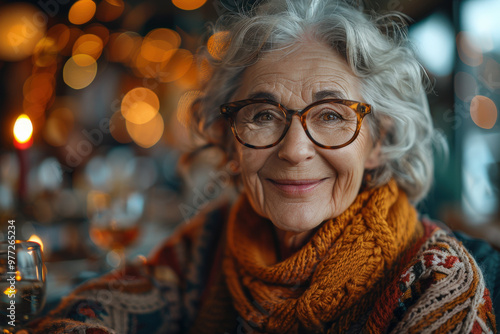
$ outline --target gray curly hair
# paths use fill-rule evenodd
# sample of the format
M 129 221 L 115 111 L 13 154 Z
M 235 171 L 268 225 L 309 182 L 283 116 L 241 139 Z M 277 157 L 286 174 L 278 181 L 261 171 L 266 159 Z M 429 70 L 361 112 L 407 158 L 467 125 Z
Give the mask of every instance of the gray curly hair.
M 434 129 L 426 96 L 426 90 L 430 87 L 428 79 L 408 43 L 404 16 L 397 13 L 381 15 L 374 13 L 366 13 L 343 0 L 268 0 L 247 11 L 222 15 L 212 27 L 212 33 L 227 32 L 226 48 L 223 57 L 216 59 L 210 56 L 205 47 L 201 50 L 213 69 L 213 74 L 204 85 L 203 96 L 192 109 L 191 127 L 209 141 L 218 142 L 230 156 L 234 143 L 229 126 L 214 127 L 219 118 L 219 105 L 228 102 L 238 89 L 244 70 L 254 64 L 266 53 L 293 46 L 306 35 L 311 36 L 324 43 L 343 56 L 353 72 L 361 81 L 361 93 L 366 102 L 373 106 L 372 116 L 367 119 L 373 141 L 381 141 L 381 155 L 383 163 L 376 169 L 369 172 L 373 175 L 369 186 L 380 186 L 393 178 L 415 204 L 429 192 L 433 177 L 433 144 L 439 144 L 446 152 L 446 144 L 439 132 Z

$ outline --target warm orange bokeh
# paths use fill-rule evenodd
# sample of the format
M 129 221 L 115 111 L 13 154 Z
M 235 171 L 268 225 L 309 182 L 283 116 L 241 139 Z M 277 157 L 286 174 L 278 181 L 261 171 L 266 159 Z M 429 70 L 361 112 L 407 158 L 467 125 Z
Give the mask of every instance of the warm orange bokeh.
M 86 61 L 87 57 L 79 57 L 75 58 L 75 62 L 76 62 L 81 66 L 87 66 L 94 62 L 98 60 L 102 52 L 103 48 L 103 44 L 102 40 L 98 36 L 91 34 L 84 34 L 78 38 L 74 44 L 72 54 L 73 56 L 81 54 L 88 55 L 94 59 L 89 61 L 91 62 Z
M 180 47 L 181 39 L 178 33 L 170 29 L 161 28 L 150 31 L 146 36 L 143 41 L 141 48 L 141 56 L 147 60 L 153 62 L 162 62 L 168 60 L 171 55 L 168 51 Z
M 49 145 L 57 147 L 67 144 L 68 139 L 71 132 L 73 130 L 75 118 L 73 112 L 69 108 L 65 107 L 61 107 L 53 110 L 52 111 L 47 119 L 44 127 L 43 136 L 44 139 Z
M 127 121 L 126 123 L 126 127 L 129 134 L 136 144 L 144 148 L 149 148 L 155 145 L 161 138 L 163 134 L 164 130 L 164 122 L 163 118 L 160 113 L 157 113 L 155 117 L 149 121 L 145 123 L 141 124 L 137 124 Z
M 83 31 L 75 27 L 71 27 L 70 29 L 69 27 L 69 37 L 67 42 L 65 46 L 60 51 L 63 56 L 71 56 L 73 52 L 73 46 L 78 38 L 83 35 Z
M 125 32 L 123 33 L 115 33 L 111 34 L 107 48 L 108 50 L 108 57 L 109 61 L 115 62 L 119 62 L 128 63 L 132 61 L 132 57 L 134 53 L 140 46 L 142 42 L 141 36 L 134 32 Z
M 24 98 L 28 101 L 32 103 L 44 104 L 48 102 L 51 98 L 54 92 L 55 84 L 55 80 L 54 76 L 49 73 L 36 73 L 27 79 L 24 84 L 23 89 Z
M 58 48 L 56 44 L 55 40 L 49 37 L 43 37 L 37 44 L 34 51 L 33 57 L 33 61 L 36 66 L 41 67 L 47 67 L 56 64 L 58 55 Z
M 198 75 L 198 69 L 197 65 L 195 61 L 194 61 L 189 69 L 182 77 L 175 81 L 175 84 L 182 90 L 191 90 L 198 89 L 200 85 L 199 86 Z
M 485 96 L 477 95 L 471 101 L 470 109 L 471 117 L 475 124 L 480 127 L 486 129 L 491 129 L 495 125 L 497 118 L 497 108 L 494 102 L 489 98 Z
M 129 91 L 124 97 L 121 104 L 121 112 L 124 118 L 129 122 L 136 124 L 143 124 L 148 122 L 154 118 L 158 112 L 160 105 L 158 96 L 150 89 L 142 87 L 138 87 Z
M 176 50 L 170 50 L 169 60 L 163 63 L 157 75 L 158 79 L 162 82 L 171 82 L 175 81 L 179 79 L 188 72 L 191 67 L 193 63 L 193 56 L 191 52 L 187 50 L 183 49 L 178 49 Z
M 221 60 L 227 51 L 229 44 L 229 31 L 221 31 L 212 35 L 207 42 L 207 49 L 210 54 L 214 59 Z
M 32 5 L 21 3 L 8 4 L 0 5 L 0 60 L 13 61 L 19 61 L 32 55 L 37 44 L 44 36 L 46 28 L 46 21 L 43 19 L 45 15 Z
M 45 104 L 35 103 L 30 103 L 29 101 L 25 100 L 23 102 L 23 110 L 30 118 L 35 120 L 39 119 L 43 120 L 45 115 L 46 106 Z
M 90 56 L 85 54 L 77 54 L 69 59 L 64 66 L 63 71 L 63 79 L 65 83 L 69 86 L 74 89 L 82 89 L 86 87 L 92 83 L 97 73 L 97 64 L 94 59 Z M 83 66 L 79 64 L 88 64 Z
M 177 7 L 184 10 L 194 10 L 199 8 L 205 4 L 206 0 L 172 0 L 172 3 Z
M 107 22 L 112 21 L 118 18 L 123 13 L 125 6 L 124 2 L 121 0 L 104 0 L 99 3 L 97 7 L 96 18 L 103 22 Z
M 85 28 L 84 32 L 87 34 L 92 34 L 98 36 L 101 40 L 104 46 L 108 43 L 109 39 L 110 32 L 109 32 L 108 28 L 107 28 L 101 24 L 96 23 L 89 26 Z
M 156 78 L 158 72 L 160 68 L 160 64 L 156 62 L 149 61 L 149 60 L 143 57 L 141 52 L 135 52 L 134 55 L 134 60 L 132 64 L 134 72 L 138 77 L 151 78 Z
M 91 0 L 77 0 L 71 7 L 69 11 L 68 18 L 70 22 L 76 25 L 81 25 L 86 23 L 90 21 L 94 17 L 96 10 L 96 4 Z
M 61 51 L 64 47 L 65 48 L 69 41 L 70 37 L 70 29 L 66 26 L 63 24 L 56 24 L 47 31 L 46 37 L 51 39 L 54 41 L 57 51 Z

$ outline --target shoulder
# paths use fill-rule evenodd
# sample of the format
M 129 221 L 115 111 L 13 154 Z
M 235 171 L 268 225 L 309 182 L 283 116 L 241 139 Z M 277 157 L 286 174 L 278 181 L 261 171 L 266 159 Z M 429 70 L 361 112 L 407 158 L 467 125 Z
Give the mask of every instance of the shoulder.
M 421 241 L 421 246 L 390 286 L 383 297 L 388 300 L 390 305 L 378 305 L 373 315 L 385 316 L 387 320 L 382 326 L 386 331 L 395 333 L 406 332 L 418 333 L 423 332 L 448 332 L 459 329 L 464 333 L 494 333 L 496 325 L 489 291 L 486 286 L 483 274 L 475 259 L 467 250 L 460 241 L 449 232 L 428 221 L 424 221 L 425 234 Z

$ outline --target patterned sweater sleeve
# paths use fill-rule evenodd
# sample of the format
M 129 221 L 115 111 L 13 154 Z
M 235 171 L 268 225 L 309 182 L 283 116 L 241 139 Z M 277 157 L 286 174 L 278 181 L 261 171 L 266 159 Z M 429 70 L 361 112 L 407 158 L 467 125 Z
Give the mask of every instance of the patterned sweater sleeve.
M 371 332 L 382 333 L 496 333 L 496 324 L 491 299 L 481 271 L 476 262 L 460 242 L 445 231 L 429 224 L 425 223 L 427 238 L 413 258 L 401 273 L 392 283 L 381 298 L 371 314 L 368 323 Z
M 36 321 L 32 325 L 33 332 L 37 334 L 80 333 L 90 334 L 133 333 L 169 333 L 174 334 L 182 332 L 181 327 L 182 287 L 192 247 L 192 240 L 203 222 L 201 218 L 183 226 L 177 232 L 157 249 L 146 263 L 137 263 L 85 283 L 73 291 L 69 296 L 65 297 L 59 305 L 45 317 Z

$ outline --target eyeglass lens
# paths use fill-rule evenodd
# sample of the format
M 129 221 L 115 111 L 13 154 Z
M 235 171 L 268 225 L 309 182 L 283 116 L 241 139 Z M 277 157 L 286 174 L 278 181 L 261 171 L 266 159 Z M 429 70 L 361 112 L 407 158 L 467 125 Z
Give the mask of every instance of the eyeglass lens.
M 311 137 L 317 142 L 325 146 L 333 146 L 342 145 L 348 142 L 355 135 L 358 120 L 356 112 L 350 108 L 342 104 L 330 102 L 317 105 L 308 110 L 306 116 L 306 126 Z M 285 112 L 277 106 L 271 104 L 258 102 L 250 104 L 240 109 L 235 118 L 235 129 L 240 139 L 246 143 L 255 146 L 266 146 L 275 143 L 282 135 L 286 128 L 287 121 Z

